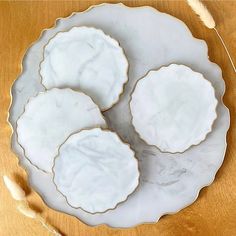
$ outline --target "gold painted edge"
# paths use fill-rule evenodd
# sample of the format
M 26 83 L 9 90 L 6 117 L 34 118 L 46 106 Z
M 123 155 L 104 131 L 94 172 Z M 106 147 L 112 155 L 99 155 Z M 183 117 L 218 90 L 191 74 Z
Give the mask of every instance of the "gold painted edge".
M 208 184 L 204 185 L 197 190 L 196 196 L 192 202 L 187 204 L 177 211 L 171 212 L 166 212 L 154 222 L 144 222 L 127 227 L 115 227 L 109 224 L 105 223 L 94 225 L 90 225 L 85 222 L 78 217 L 65 212 L 54 208 L 49 206 L 40 194 L 34 189 L 33 189 L 38 195 L 45 205 L 54 210 L 63 214 L 69 215 L 77 219 L 84 224 L 90 227 L 97 228 L 101 226 L 105 226 L 120 230 L 124 229 L 128 229 L 133 227 L 137 227 L 143 225 L 155 225 L 159 221 L 162 216 L 169 214 L 175 214 L 179 212 L 185 208 L 193 204 L 197 199 L 201 190 L 206 187 L 212 184 L 215 178 L 217 172 L 223 164 L 224 158 L 213 176 L 212 180 Z M 85 10 L 80 12 L 73 12 L 67 17 L 60 17 L 56 19 L 53 27 L 49 28 L 43 30 L 37 40 L 30 44 L 28 48 L 25 51 L 22 61 L 23 62 L 27 51 L 40 39 L 44 31 L 55 28 L 56 24 L 57 24 L 57 20 L 70 18 L 72 16 L 77 13 L 84 13 L 89 11 L 96 7 L 100 7 L 104 5 L 119 5 L 123 7 L 132 9 L 137 8 L 148 8 L 162 14 L 168 15 L 168 17 L 172 17 L 176 20 L 180 22 L 187 30 L 187 32 L 191 35 L 193 40 L 203 42 L 206 47 L 207 54 L 209 56 L 208 49 L 207 45 L 205 40 L 197 38 L 193 36 L 190 30 L 185 23 L 176 17 L 166 13 L 160 11 L 153 7 L 143 5 L 145 6 L 129 7 L 122 3 L 110 4 L 112 3 L 101 3 L 103 4 L 93 5 Z M 10 116 L 9 112 L 12 105 L 12 99 L 13 101 L 12 92 L 12 88 L 15 82 L 19 78 L 23 71 L 23 65 L 21 62 L 21 71 L 20 73 L 13 82 L 10 91 L 10 97 L 11 99 L 7 115 L 7 121 L 12 131 L 10 138 L 11 140 L 11 149 L 16 156 L 17 161 L 20 168 L 24 169 L 27 177 L 29 176 L 27 167 L 22 167 L 19 163 L 19 158 L 17 157 L 17 153 L 13 151 L 12 144 L 12 136 L 14 132 L 13 126 L 11 124 L 9 120 Z M 229 110 L 227 106 L 224 104 L 223 99 L 225 92 L 225 81 L 224 86 L 221 95 L 221 102 L 223 107 L 227 110 L 228 114 L 228 119 L 229 123 L 228 128 L 225 135 L 225 149 L 222 156 L 224 157 L 226 153 L 227 147 L 227 139 L 226 139 L 230 124 Z M 208 56 L 208 61 L 217 66 L 221 73 L 222 78 L 222 71 L 220 67 L 215 63 L 210 60 Z
M 25 112 L 26 110 L 26 106 L 33 100 L 39 96 L 47 93 L 53 90 L 61 91 L 64 90 L 70 90 L 68 91 L 79 93 L 84 96 L 88 97 L 91 101 L 96 107 L 101 116 L 101 117 L 104 122 L 105 126 L 107 126 L 107 124 L 106 120 L 104 116 L 97 105 L 92 99 L 91 97 L 84 93 L 80 91 L 71 89 L 71 88 L 53 88 L 51 89 L 39 92 L 34 96 L 30 97 L 24 107 L 24 109 L 21 115 L 17 118 L 16 123 L 16 128 L 15 132 L 18 145 L 19 144 L 23 151 L 24 156 L 30 163 L 32 165 L 38 169 L 38 170 L 42 171 L 47 174 L 51 174 L 51 172 L 46 171 L 40 168 L 38 165 L 34 164 L 26 154 L 26 150 L 20 142 L 19 140 L 18 129 L 18 122 L 19 120 Z M 77 132 L 80 131 L 79 129 Z
M 98 106 L 101 111 L 104 112 L 108 111 L 109 110 L 115 105 L 119 102 L 121 97 L 124 92 L 125 86 L 128 83 L 129 79 L 129 63 L 125 52 L 123 48 L 118 40 L 105 33 L 102 29 L 90 26 L 82 25 L 84 26 L 73 26 L 71 27 L 67 30 L 58 31 L 53 37 L 51 37 L 43 47 L 42 51 L 42 55 L 41 53 L 43 59 L 40 61 L 39 66 L 38 73 L 40 77 L 40 82 L 42 86 L 46 89 L 47 89 L 45 85 L 43 83 L 43 77 L 41 73 L 41 65 L 45 60 L 45 50 L 46 48 L 53 39 L 57 37 L 58 34 L 63 33 L 67 33 L 73 29 L 75 28 L 79 28 L 83 27 L 89 29 L 94 29 L 101 32 L 107 37 L 118 44 L 118 47 L 121 49 L 122 55 L 125 60 L 127 64 L 125 72 L 126 74 L 126 80 L 123 82 L 122 83 L 121 89 L 117 96 L 117 97 L 111 105 L 106 108 L 103 109 Z M 74 90 L 78 90 L 82 91 L 79 87 L 79 86 L 75 89 L 74 87 Z M 65 87 L 59 87 L 62 88 L 67 88 L 67 86 Z
M 138 159 L 137 159 L 135 150 L 131 148 L 131 145 L 123 140 L 116 132 L 112 131 L 107 128 L 96 127 L 94 128 L 87 128 L 80 130 L 81 131 L 71 133 L 62 144 L 58 147 L 57 151 L 57 155 L 54 157 L 52 169 L 53 177 L 52 179 L 55 186 L 58 192 L 63 195 L 66 200 L 67 204 L 74 209 L 80 209 L 87 213 L 94 215 L 97 214 L 102 214 L 115 209 L 121 204 L 127 201 L 130 195 L 131 195 L 136 191 L 140 184 L 140 179 L 141 173 L 139 167 Z M 121 143 L 128 147 L 129 149 L 133 154 L 133 158 L 136 162 L 137 169 L 138 175 L 138 182 L 135 188 L 128 194 L 127 195 L 125 199 L 117 203 L 116 204 L 114 207 L 106 209 L 105 211 L 99 212 L 90 212 L 86 210 L 85 210 L 81 207 L 76 207 L 71 205 L 68 201 L 68 199 L 66 195 L 61 192 L 58 188 L 57 184 L 55 182 L 55 173 L 54 168 L 56 163 L 56 159 L 59 157 L 60 153 L 60 149 L 67 141 L 72 136 L 78 134 L 83 131 L 91 131 L 95 129 L 98 129 L 103 132 L 111 133 L 115 135 Z
M 189 150 L 190 148 L 198 146 L 207 139 L 208 135 L 212 132 L 214 123 L 218 117 L 218 115 L 216 111 L 219 103 L 217 99 L 215 93 L 216 95 L 215 89 L 212 84 L 212 82 L 208 80 L 204 77 L 202 73 L 195 71 L 187 65 L 183 64 L 182 64 L 171 63 L 167 65 L 163 65 L 156 69 L 152 69 L 150 70 L 143 76 L 137 80 L 130 94 L 130 99 L 128 103 L 129 111 L 130 109 L 131 119 L 131 123 L 135 131 L 140 139 L 147 145 L 157 148 L 161 153 L 172 154 L 182 154 Z M 172 65 L 176 65 L 180 66 L 182 65 L 186 67 L 191 70 L 191 71 L 200 75 L 201 75 L 202 79 L 206 81 L 210 86 L 214 93 L 214 99 L 216 102 L 216 104 L 213 111 L 215 115 L 215 118 L 211 121 L 211 125 L 209 131 L 205 133 L 205 134 L 201 140 L 195 144 L 192 144 L 187 148 L 183 151 L 176 152 L 164 151 L 159 147 L 157 145 L 148 143 L 142 136 L 137 130 L 133 122 L 133 115 L 131 109 L 131 105 L 133 93 L 135 92 L 136 87 L 139 82 L 140 81 L 144 79 L 148 76 L 150 72 L 156 72 L 163 68 L 167 68 Z

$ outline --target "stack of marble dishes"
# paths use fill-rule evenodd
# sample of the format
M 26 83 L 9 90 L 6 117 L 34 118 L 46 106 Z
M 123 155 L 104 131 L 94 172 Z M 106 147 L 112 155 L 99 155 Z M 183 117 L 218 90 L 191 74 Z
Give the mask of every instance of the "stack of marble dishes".
M 76 216 L 89 225 L 107 224 L 114 227 L 129 227 L 140 223 L 157 221 L 163 214 L 177 211 L 195 200 L 200 189 L 211 181 L 224 155 L 225 145 L 224 141 L 227 125 L 221 119 L 227 119 L 227 114 L 220 99 L 224 86 L 216 72 L 213 77 L 209 71 L 216 71 L 206 56 L 201 56 L 206 68 L 202 70 L 193 63 L 185 63 L 186 59 L 194 61 L 193 57 L 179 49 L 184 45 L 200 55 L 206 54 L 206 48 L 194 40 L 185 27 L 177 20 L 148 8 L 128 8 L 121 4 L 116 5 L 104 4 L 85 13 L 76 14 L 56 22 L 55 28 L 47 30 L 27 54 L 23 65 L 24 71 L 13 87 L 13 102 L 10 114 L 10 120 L 14 130 L 13 150 L 17 150 L 24 167 L 28 170 L 30 183 L 50 207 Z M 133 19 L 147 19 L 139 22 L 142 27 L 138 29 Z M 155 31 L 158 22 L 164 26 L 160 31 Z M 173 37 L 165 37 L 171 33 L 174 25 L 176 30 Z M 179 42 L 178 49 L 176 45 L 170 43 L 172 39 Z M 186 44 L 182 43 L 179 39 L 186 40 Z M 162 48 L 164 53 L 157 54 Z

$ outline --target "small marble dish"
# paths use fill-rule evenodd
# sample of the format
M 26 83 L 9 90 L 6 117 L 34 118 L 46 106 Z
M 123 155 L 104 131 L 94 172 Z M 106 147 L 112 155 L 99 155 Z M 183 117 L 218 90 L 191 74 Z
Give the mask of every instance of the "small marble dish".
M 103 130 L 99 128 L 93 128 L 95 129 L 83 130 L 77 133 L 73 134 L 60 146 L 58 154 L 55 159 L 53 168 L 54 180 L 57 190 L 65 196 L 69 205 L 74 208 L 80 208 L 89 213 L 101 213 L 110 209 L 114 209 L 118 203 L 125 201 L 130 194 L 136 189 L 139 183 L 139 177 L 138 162 L 135 157 L 134 151 L 130 149 L 129 145 L 121 141 L 117 134 L 108 130 Z
M 124 84 L 128 81 L 128 77 L 127 73 L 128 69 L 128 63 L 123 51 L 118 42 L 106 34 L 101 30 L 90 27 L 80 26 L 82 27 L 74 27 L 66 32 L 59 32 L 52 38 L 49 41 L 44 48 L 44 58 L 40 65 L 40 73 L 42 80 L 42 84 L 48 89 L 55 87 L 62 88 L 68 87 L 81 90 L 90 96 L 103 111 L 112 107 L 118 100 L 121 93 L 122 93 Z
M 192 71 L 188 66 L 172 64 L 166 67 L 163 67 L 156 71 L 151 71 L 143 78 L 138 81 L 132 95 L 130 106 L 132 117 L 132 122 L 136 130 L 139 134 L 141 138 L 149 144 L 157 146 L 162 152 L 171 152 L 169 153 L 183 152 L 193 145 L 197 145 L 206 138 L 207 133 L 211 131 L 213 123 L 217 116 L 216 111 L 217 101 L 214 90 L 210 82 L 205 79 L 202 74 Z
M 85 128 L 97 127 L 106 127 L 106 123 L 98 107 L 91 99 L 91 98 L 83 93 L 74 91 L 70 89 L 59 89 L 55 88 L 39 94 L 35 97 L 31 98 L 26 105 L 23 113 L 17 121 L 17 133 L 18 141 L 24 150 L 26 156 L 33 165 L 46 172 L 51 172 L 53 161 L 59 146 L 70 134 Z

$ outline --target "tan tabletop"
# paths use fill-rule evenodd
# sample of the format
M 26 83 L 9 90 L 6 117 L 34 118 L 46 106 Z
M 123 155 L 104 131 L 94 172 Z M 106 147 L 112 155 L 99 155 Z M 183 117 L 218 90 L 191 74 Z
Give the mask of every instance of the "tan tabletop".
M 229 107 L 231 114 L 231 127 L 227 137 L 228 147 L 224 163 L 220 169 L 213 184 L 201 191 L 198 199 L 195 203 L 176 214 L 162 217 L 158 223 L 154 224 L 143 225 L 127 230 L 111 229 L 105 226 L 93 227 L 88 227 L 75 218 L 49 209 L 35 192 L 27 186 L 27 177 L 25 171 L 19 167 L 17 159 L 10 149 L 10 142 L 11 130 L 6 121 L 10 99 L 9 91 L 13 82 L 21 70 L 21 61 L 27 47 L 38 38 L 41 31 L 45 28 L 52 27 L 57 17 L 66 17 L 74 11 L 81 11 L 95 4 L 102 3 L 102 1 L 78 1 L 0 1 L 0 176 L 5 174 L 13 177 L 20 182 L 29 195 L 28 199 L 37 210 L 41 211 L 48 221 L 61 231 L 64 235 L 77 236 L 104 236 L 108 235 L 117 236 L 153 236 L 158 235 L 162 236 L 171 235 L 178 236 L 205 235 L 209 236 L 213 235 L 232 236 L 236 235 L 236 127 L 236 73 L 234 73 L 224 50 L 214 31 L 204 27 L 197 17 L 189 8 L 185 1 L 149 1 L 139 0 L 122 2 L 130 6 L 136 6 L 149 5 L 177 17 L 186 23 L 195 37 L 205 39 L 208 45 L 210 59 L 220 65 L 226 85 L 226 93 L 224 97 L 225 104 Z M 0 182 L 0 236 L 20 236 L 49 235 L 41 225 L 35 221 L 20 214 L 16 209 L 16 203 L 10 196 L 4 186 L 1 177 Z M 236 64 L 236 1 L 207 1 L 205 3 L 216 20 L 218 29 L 231 52 L 233 58 Z

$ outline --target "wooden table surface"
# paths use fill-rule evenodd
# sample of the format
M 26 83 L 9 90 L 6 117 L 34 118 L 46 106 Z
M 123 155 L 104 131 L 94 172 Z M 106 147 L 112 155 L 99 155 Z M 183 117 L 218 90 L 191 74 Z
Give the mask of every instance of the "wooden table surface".
M 235 122 L 236 116 L 236 75 L 233 71 L 225 52 L 214 31 L 208 29 L 203 26 L 184 1 L 122 1 L 129 6 L 135 6 L 150 5 L 161 11 L 171 14 L 184 21 L 188 26 L 195 37 L 205 39 L 209 47 L 209 59 L 220 65 L 223 71 L 223 76 L 226 83 L 226 93 L 224 97 L 225 104 L 229 107 L 231 114 L 231 126 L 227 138 L 228 146 L 225 160 L 212 185 L 202 190 L 198 199 L 194 204 L 174 215 L 164 216 L 157 224 L 148 224 L 125 230 L 112 229 L 105 226 L 93 227 L 88 227 L 75 218 L 55 211 L 48 208 L 34 191 L 28 187 L 26 172 L 18 166 L 16 157 L 10 149 L 10 142 L 11 130 L 6 121 L 10 99 L 9 91 L 13 82 L 21 70 L 21 61 L 27 47 L 36 40 L 43 29 L 51 27 L 57 17 L 66 17 L 74 11 L 82 11 L 92 5 L 100 3 L 103 1 L 78 1 L 0 1 L 0 176 L 6 174 L 16 179 L 25 189 L 34 208 L 42 212 L 49 222 L 59 229 L 63 235 L 77 236 L 102 236 L 111 235 L 115 236 L 122 235 L 136 236 L 173 235 L 177 236 L 188 235 L 213 235 L 232 236 L 236 235 L 236 132 L 236 126 Z M 16 205 L 5 188 L 1 177 L 0 182 L 0 236 L 20 236 L 49 235 L 42 226 L 35 221 L 25 217 L 16 210 Z M 236 64 L 236 1 L 207 1 L 205 3 L 217 22 L 217 28 L 227 43 Z

